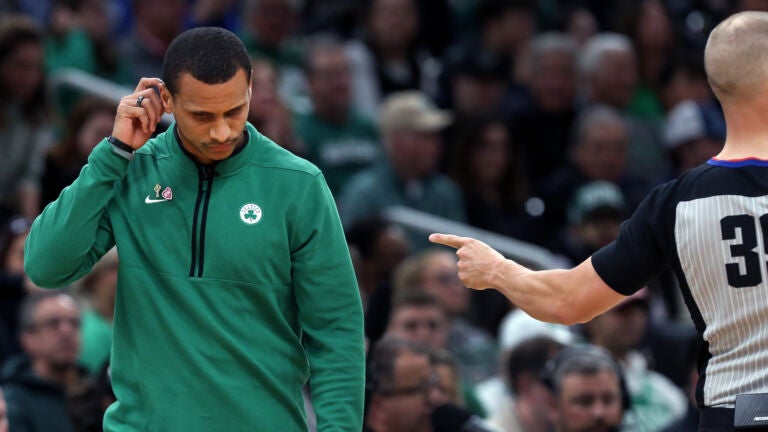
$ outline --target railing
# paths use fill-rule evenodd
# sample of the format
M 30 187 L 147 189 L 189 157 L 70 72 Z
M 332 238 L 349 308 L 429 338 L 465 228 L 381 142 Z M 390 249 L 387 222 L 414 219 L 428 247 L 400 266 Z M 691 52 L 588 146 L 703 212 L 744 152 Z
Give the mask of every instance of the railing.
M 506 257 L 514 260 L 530 268 L 539 270 L 557 268 L 562 266 L 562 260 L 558 260 L 556 256 L 546 249 L 535 245 L 461 223 L 405 207 L 396 206 L 384 210 L 382 214 L 384 218 L 391 222 L 396 223 L 410 230 L 422 232 L 425 236 L 434 232 L 438 232 L 476 238 L 488 244 Z
M 49 93 L 55 95 L 63 88 L 70 88 L 86 94 L 100 97 L 118 104 L 123 96 L 133 93 L 134 89 L 129 87 L 117 84 L 110 81 L 77 69 L 61 69 L 50 74 L 47 81 Z M 166 113 L 161 118 L 159 125 L 162 129 L 166 129 L 170 125 L 173 120 L 173 116 Z

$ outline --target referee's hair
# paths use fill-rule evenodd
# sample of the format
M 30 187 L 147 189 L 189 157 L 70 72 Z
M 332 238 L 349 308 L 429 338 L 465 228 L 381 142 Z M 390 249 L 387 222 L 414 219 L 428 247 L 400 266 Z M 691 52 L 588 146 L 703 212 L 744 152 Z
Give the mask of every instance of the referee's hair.
M 764 12 L 749 11 L 735 14 L 729 17 L 721 23 L 711 32 L 707 42 L 704 55 L 705 67 L 711 87 L 721 102 L 725 99 L 749 100 L 761 94 L 766 85 L 767 70 L 768 65 L 764 57 L 756 53 L 765 53 L 768 48 L 768 13 Z

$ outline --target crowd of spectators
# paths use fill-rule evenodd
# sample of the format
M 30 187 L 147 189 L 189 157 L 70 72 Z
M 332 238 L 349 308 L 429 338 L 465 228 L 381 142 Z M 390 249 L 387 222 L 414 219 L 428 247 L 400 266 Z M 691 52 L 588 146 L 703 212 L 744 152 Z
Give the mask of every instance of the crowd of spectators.
M 657 431 L 685 421 L 691 398 L 693 335 L 672 276 L 663 274 L 638 295 L 588 324 L 570 328 L 531 321 L 495 292 L 468 291 L 457 278 L 454 254 L 429 247 L 426 235 L 388 221 L 381 212 L 391 206 L 404 206 L 550 249 L 562 266 L 575 265 L 615 238 L 620 224 L 652 188 L 715 156 L 725 139 L 723 114 L 708 87 L 702 53 L 709 31 L 726 16 L 742 10 L 768 10 L 768 1 L 660 0 L 54 0 L 32 1 L 0 1 L 0 227 L 0 432 L 6 410 L 14 431 L 100 431 L 100 416 L 111 401 L 108 366 L 118 258 L 112 251 L 78 284 L 50 294 L 33 285 L 23 273 L 23 249 L 30 222 L 76 178 L 94 145 L 110 133 L 117 102 L 90 89 L 51 85 L 57 76 L 71 68 L 131 89 L 141 77 L 159 77 L 164 53 L 173 38 L 187 28 L 206 25 L 223 26 L 240 36 L 253 60 L 252 93 L 249 120 L 262 134 L 320 167 L 336 200 L 357 273 L 375 381 L 368 384 L 367 428 L 373 431 L 427 431 L 443 423 L 434 407 L 449 404 L 490 430 L 567 430 L 547 408 L 546 386 L 538 378 L 545 362 L 564 346 L 587 343 L 602 347 L 621 365 L 631 405 L 623 418 L 624 430 Z

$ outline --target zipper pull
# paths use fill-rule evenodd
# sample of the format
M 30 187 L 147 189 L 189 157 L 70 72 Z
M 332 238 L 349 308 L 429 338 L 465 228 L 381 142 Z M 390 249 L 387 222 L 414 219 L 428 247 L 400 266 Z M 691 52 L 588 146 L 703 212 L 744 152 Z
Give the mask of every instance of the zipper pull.
M 219 174 L 215 172 L 215 168 L 207 165 L 202 167 L 202 174 L 203 180 L 207 181 L 212 179 L 215 176 Z

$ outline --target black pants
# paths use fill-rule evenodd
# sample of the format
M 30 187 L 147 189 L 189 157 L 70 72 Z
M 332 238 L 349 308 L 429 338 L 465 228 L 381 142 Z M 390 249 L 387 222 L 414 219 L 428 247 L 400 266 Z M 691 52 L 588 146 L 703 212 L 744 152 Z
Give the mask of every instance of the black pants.
M 734 431 L 734 410 L 725 408 L 703 408 L 700 412 L 698 432 L 727 432 Z
M 734 431 L 734 409 L 716 408 L 705 408 L 700 411 L 700 415 L 698 432 L 729 432 Z M 768 431 L 768 428 L 761 428 L 757 429 L 749 429 L 749 431 L 762 432 Z

